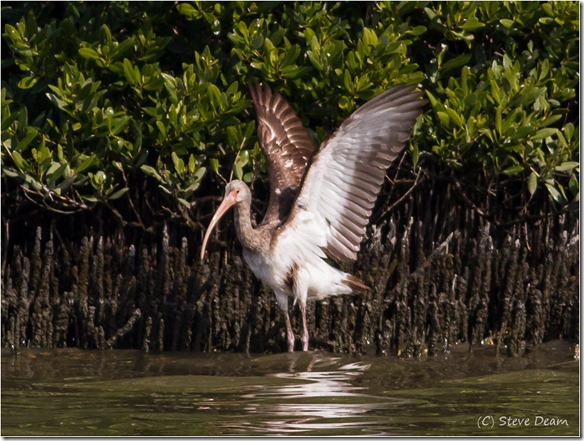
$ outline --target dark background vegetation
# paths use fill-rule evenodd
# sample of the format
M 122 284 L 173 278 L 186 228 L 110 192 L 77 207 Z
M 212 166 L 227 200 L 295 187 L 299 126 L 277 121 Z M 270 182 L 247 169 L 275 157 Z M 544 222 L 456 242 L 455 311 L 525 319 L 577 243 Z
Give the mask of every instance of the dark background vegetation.
M 578 339 L 579 201 L 579 6 L 577 2 L 392 2 L 388 3 L 170 2 L 2 2 L 2 345 L 23 346 L 139 347 L 147 349 L 279 351 L 284 347 L 283 328 L 273 296 L 253 278 L 241 261 L 231 222 L 223 222 L 206 263 L 196 261 L 203 231 L 222 194 L 223 183 L 237 177 L 249 183 L 255 192 L 254 208 L 259 220 L 267 198 L 265 163 L 258 144 L 248 83 L 256 79 L 282 91 L 317 140 L 325 139 L 357 106 L 399 82 L 419 85 L 429 101 L 402 158 L 389 171 L 360 258 L 351 269 L 374 289 L 362 297 L 335 298 L 309 306 L 312 345 L 338 351 L 391 353 L 414 355 L 448 350 L 453 343 L 491 344 L 516 355 L 549 338 Z

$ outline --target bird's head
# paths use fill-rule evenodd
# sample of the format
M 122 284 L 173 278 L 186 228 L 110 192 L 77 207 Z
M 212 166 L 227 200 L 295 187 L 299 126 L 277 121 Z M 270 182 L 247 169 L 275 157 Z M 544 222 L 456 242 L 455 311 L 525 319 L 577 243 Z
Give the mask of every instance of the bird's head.
M 249 187 L 245 183 L 240 180 L 233 180 L 226 185 L 225 191 L 225 195 L 222 204 L 230 198 L 234 198 L 235 201 L 229 205 L 230 206 L 241 202 L 247 198 L 250 194 Z
M 200 258 L 203 260 L 208 239 L 214 227 L 224 214 L 233 206 L 251 198 L 251 194 L 248 186 L 240 180 L 233 180 L 227 184 L 225 191 L 225 195 L 223 200 L 214 215 L 208 227 L 205 235 L 203 241 Z

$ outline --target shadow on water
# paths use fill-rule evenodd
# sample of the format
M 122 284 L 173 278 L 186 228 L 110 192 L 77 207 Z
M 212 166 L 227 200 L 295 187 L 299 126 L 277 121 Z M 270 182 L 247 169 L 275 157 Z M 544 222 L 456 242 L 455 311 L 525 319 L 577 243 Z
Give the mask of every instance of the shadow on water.
M 190 436 L 243 435 L 363 435 L 537 435 L 579 435 L 579 363 L 573 360 L 569 346 L 562 342 L 551 342 L 522 358 L 497 357 L 491 347 L 471 352 L 462 348 L 446 356 L 417 360 L 391 358 L 340 356 L 322 352 L 267 355 L 166 353 L 148 354 L 136 351 L 85 351 L 69 349 L 50 351 L 23 351 L 15 355 L 7 351 L 2 353 L 2 435 Z

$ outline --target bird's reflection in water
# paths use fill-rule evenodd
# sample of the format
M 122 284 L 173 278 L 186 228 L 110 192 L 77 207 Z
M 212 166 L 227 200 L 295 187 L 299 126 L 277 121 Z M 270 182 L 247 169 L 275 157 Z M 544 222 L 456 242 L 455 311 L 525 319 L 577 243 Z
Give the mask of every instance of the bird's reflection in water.
M 245 423 L 245 431 L 253 430 L 272 435 L 301 434 L 320 433 L 324 430 L 337 435 L 366 435 L 383 434 L 375 430 L 375 426 L 384 422 L 380 415 L 403 401 L 368 394 L 365 387 L 354 385 L 355 379 L 361 376 L 371 365 L 359 362 L 343 364 L 339 358 L 324 357 L 319 354 L 306 354 L 301 357 L 292 357 L 288 360 L 287 371 L 268 375 L 279 379 L 290 380 L 284 385 L 264 385 L 243 396 L 248 401 L 243 410 L 250 415 L 250 421 Z M 255 420 L 253 416 L 259 416 L 261 420 Z

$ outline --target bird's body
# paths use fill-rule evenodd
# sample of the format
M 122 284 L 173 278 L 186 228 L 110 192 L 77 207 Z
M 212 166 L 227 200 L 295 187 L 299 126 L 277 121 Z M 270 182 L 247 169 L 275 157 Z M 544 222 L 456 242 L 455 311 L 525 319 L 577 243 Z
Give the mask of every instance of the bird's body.
M 319 249 L 315 249 L 310 253 L 302 252 L 300 247 L 296 246 L 287 239 L 285 235 L 280 235 L 273 244 L 274 246 L 269 253 L 259 252 L 244 248 L 243 253 L 245 261 L 259 279 L 275 291 L 281 305 L 284 301 L 283 297 L 291 297 L 296 301 L 303 303 L 308 299 L 322 299 L 331 295 L 348 294 L 352 292 L 348 279 L 349 275 L 331 266 L 324 260 L 326 256 Z
M 317 150 L 308 133 L 292 109 L 282 97 L 265 86 L 253 85 L 251 90 L 258 117 L 258 132 L 263 150 L 267 158 L 270 183 L 270 200 L 264 220 L 255 229 L 251 223 L 251 192 L 245 183 L 235 180 L 227 184 L 224 199 L 214 216 L 205 235 L 201 254 L 203 258 L 209 234 L 216 222 L 231 206 L 235 206 L 235 226 L 237 236 L 242 245 L 244 259 L 257 277 L 274 291 L 279 305 L 285 316 L 288 350 L 294 349 L 294 337 L 288 314 L 288 299 L 292 298 L 300 307 L 302 318 L 302 350 L 308 350 L 308 333 L 306 323 L 306 304 L 308 299 L 323 299 L 329 296 L 361 292 L 368 289 L 361 280 L 330 265 L 327 257 L 341 263 L 355 260 L 372 209 L 389 165 L 401 151 L 424 102 L 412 87 L 398 86 L 383 93 L 360 108 Z

